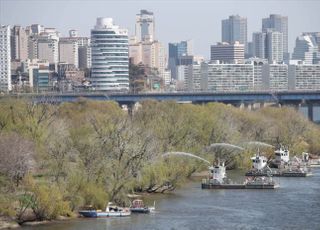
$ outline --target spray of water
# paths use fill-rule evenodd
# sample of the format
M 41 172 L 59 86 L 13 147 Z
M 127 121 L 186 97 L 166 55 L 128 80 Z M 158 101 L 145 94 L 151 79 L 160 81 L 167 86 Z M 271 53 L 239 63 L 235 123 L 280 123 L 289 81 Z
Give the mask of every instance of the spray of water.
M 264 142 L 255 141 L 251 141 L 249 142 L 245 142 L 242 144 L 247 145 L 259 145 L 260 146 L 273 148 L 273 146 Z
M 209 164 L 211 163 L 209 161 L 205 159 L 190 153 L 182 152 L 169 152 L 164 154 L 163 153 L 162 157 L 166 157 L 171 155 L 175 155 L 184 156 L 195 158 L 203 161 Z
M 209 148 L 214 148 L 219 147 L 230 148 L 240 150 L 244 150 L 244 148 L 236 145 L 225 143 L 214 143 L 210 145 Z

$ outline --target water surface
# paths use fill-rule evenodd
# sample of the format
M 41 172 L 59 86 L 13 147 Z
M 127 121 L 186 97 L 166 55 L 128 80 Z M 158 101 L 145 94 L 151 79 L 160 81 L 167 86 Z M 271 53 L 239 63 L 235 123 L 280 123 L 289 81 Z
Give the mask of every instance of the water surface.
M 139 214 L 124 218 L 90 219 L 79 219 L 71 221 L 32 227 L 25 227 L 24 230 L 88 230 L 109 230 L 122 229 L 126 230 L 145 229 L 169 230 L 180 229 L 244 229 L 315 229 L 320 230 L 320 169 L 313 168 L 314 175 L 306 178 L 278 178 L 280 183 L 281 188 L 274 190 L 201 190 L 200 185 L 200 181 L 193 181 L 187 184 L 173 194 L 150 196 L 147 200 L 156 200 L 156 205 L 157 213 L 147 215 Z M 244 173 L 235 172 L 228 172 L 231 178 L 239 179 L 239 175 Z

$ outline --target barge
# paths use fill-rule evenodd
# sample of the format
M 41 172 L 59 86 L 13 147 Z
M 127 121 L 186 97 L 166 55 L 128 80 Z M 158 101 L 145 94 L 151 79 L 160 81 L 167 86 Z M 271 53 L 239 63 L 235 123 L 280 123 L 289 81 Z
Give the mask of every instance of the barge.
M 264 177 L 247 177 L 245 182 L 241 184 L 242 183 L 231 183 L 231 181 L 227 179 L 226 175 L 226 171 L 224 163 L 220 164 L 220 162 L 218 165 L 209 167 L 209 178 L 207 179 L 203 179 L 201 184 L 201 188 L 204 189 L 274 189 L 279 187 L 279 186 L 270 176 Z

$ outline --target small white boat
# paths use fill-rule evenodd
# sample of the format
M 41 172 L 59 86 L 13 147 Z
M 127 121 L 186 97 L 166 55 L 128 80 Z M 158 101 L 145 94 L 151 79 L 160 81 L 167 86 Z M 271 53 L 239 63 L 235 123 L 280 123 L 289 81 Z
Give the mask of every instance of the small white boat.
M 154 201 L 154 206 L 152 207 L 145 206 L 142 200 L 138 199 L 132 201 L 132 206 L 131 204 L 130 211 L 133 213 L 147 213 L 154 212 L 155 210 L 155 203 Z

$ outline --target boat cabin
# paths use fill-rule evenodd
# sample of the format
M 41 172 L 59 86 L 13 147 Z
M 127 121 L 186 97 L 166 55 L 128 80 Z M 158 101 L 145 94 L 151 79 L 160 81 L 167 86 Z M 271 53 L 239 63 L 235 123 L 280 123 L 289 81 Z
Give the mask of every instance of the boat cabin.
M 282 146 L 280 149 L 275 151 L 276 160 L 277 162 L 281 162 L 288 163 L 289 161 L 289 150 L 285 149 Z
M 257 170 L 261 170 L 267 166 L 267 158 L 264 156 L 256 155 L 256 156 L 251 158 L 251 160 L 253 164 L 253 168 Z
M 212 180 L 217 182 L 221 184 L 223 183 L 225 178 L 226 178 L 226 169 L 224 163 L 224 162 L 215 166 L 210 166 L 209 169 L 210 175 L 210 179 L 212 179 Z

